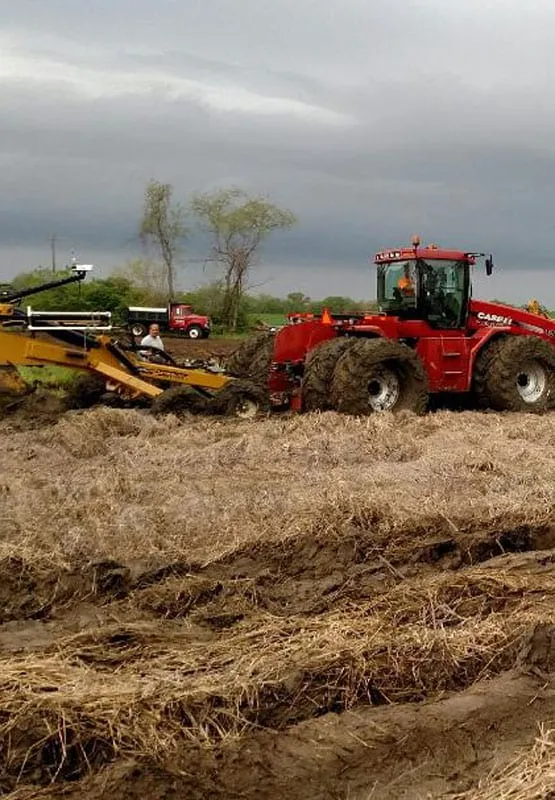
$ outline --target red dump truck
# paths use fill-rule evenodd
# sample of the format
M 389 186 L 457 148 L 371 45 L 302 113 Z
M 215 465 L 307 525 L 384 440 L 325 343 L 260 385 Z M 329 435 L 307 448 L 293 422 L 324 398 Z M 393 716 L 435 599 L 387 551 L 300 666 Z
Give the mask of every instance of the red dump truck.
M 194 313 L 190 305 L 176 302 L 172 302 L 166 307 L 127 307 L 126 312 L 126 320 L 128 328 L 135 337 L 144 336 L 147 332 L 150 325 L 155 323 L 159 325 L 161 332 L 169 332 L 179 334 L 191 339 L 207 338 L 211 331 L 211 322 L 210 317 Z

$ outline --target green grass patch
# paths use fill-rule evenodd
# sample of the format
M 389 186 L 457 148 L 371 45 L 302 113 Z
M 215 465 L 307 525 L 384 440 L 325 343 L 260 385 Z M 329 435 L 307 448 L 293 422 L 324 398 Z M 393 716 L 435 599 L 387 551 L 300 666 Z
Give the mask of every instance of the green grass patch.
M 212 339 L 240 340 L 245 338 L 249 335 L 249 331 L 231 333 L 233 332 L 220 331 L 216 330 L 217 331 L 212 332 L 208 341 Z
M 45 387 L 52 388 L 67 388 L 79 373 L 78 371 L 63 367 L 54 365 L 28 367 L 26 366 L 18 367 L 18 371 L 21 376 L 27 383 L 32 384 L 36 382 Z
M 254 325 L 257 321 L 261 321 L 269 325 L 284 325 L 286 322 L 286 318 L 285 314 L 280 313 L 274 314 L 269 313 L 265 314 L 249 314 L 248 318 L 249 324 Z

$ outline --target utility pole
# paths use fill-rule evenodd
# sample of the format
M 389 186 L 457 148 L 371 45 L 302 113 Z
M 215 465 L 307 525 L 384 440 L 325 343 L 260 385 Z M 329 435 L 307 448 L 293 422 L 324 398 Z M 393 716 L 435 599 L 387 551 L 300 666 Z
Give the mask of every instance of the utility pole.
M 56 271 L 56 243 L 57 235 L 55 234 L 51 237 L 50 241 L 52 257 L 52 272 L 55 273 Z

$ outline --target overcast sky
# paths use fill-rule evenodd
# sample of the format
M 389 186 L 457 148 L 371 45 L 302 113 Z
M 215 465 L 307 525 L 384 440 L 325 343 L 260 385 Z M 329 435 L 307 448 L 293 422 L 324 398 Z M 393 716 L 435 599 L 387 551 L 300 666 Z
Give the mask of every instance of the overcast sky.
M 0 0 L 0 181 L 0 280 L 50 260 L 49 236 L 58 233 L 58 259 L 68 261 L 73 247 L 83 261 L 95 263 L 101 274 L 141 253 L 135 238 L 145 184 L 151 177 L 174 184 L 176 198 L 186 203 L 193 191 L 234 184 L 265 195 L 298 215 L 297 230 L 279 235 L 266 247 L 256 278 L 261 290 L 279 295 L 299 289 L 314 297 L 335 293 L 372 298 L 376 274 L 370 262 L 375 250 L 407 243 L 412 233 L 447 246 L 495 252 L 498 273 L 489 281 L 479 278 L 475 293 L 522 301 L 534 295 L 555 306 L 553 198 L 555 183 L 555 1 L 547 0 L 134 0 Z M 197 262 L 183 267 L 181 285 L 191 287 L 207 279 Z M 193 247 L 188 260 L 196 262 L 201 254 Z

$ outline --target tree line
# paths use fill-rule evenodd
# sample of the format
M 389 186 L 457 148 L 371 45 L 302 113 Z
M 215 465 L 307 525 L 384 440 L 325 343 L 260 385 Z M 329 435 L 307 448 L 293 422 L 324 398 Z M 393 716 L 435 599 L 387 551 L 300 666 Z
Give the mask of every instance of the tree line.
M 300 311 L 319 313 L 324 307 L 335 314 L 375 310 L 375 303 L 342 296 L 313 299 L 300 292 L 292 292 L 284 297 L 249 292 L 251 274 L 259 262 L 263 246 L 269 237 L 297 225 L 296 217 L 291 211 L 279 208 L 266 197 L 250 195 L 238 187 L 194 194 L 186 206 L 174 201 L 172 184 L 151 180 L 145 188 L 142 212 L 137 231 L 143 246 L 143 255 L 114 270 L 110 276 L 43 292 L 35 301 L 42 310 L 66 310 L 111 311 L 117 324 L 124 321 L 126 306 L 165 306 L 169 300 L 190 303 L 196 312 L 210 316 L 216 331 L 244 331 L 259 319 Z M 196 226 L 207 239 L 206 261 L 215 267 L 216 279 L 192 291 L 178 291 L 179 274 L 185 263 L 186 244 Z M 51 280 L 53 276 L 49 269 L 40 268 L 19 275 L 11 282 L 14 289 L 32 286 Z M 67 269 L 56 274 L 60 277 L 70 273 Z
M 163 307 L 166 303 L 166 293 L 160 290 L 156 264 L 145 260 L 135 260 L 115 270 L 105 278 L 89 278 L 80 284 L 72 284 L 43 292 L 28 301 L 31 306 L 46 311 L 111 311 L 116 325 L 125 322 L 125 309 L 130 306 L 146 306 Z M 320 313 L 324 307 L 335 313 L 345 313 L 370 310 L 376 306 L 372 301 L 365 302 L 342 296 L 330 296 L 315 300 L 300 292 L 292 292 L 283 297 L 242 292 L 235 314 L 235 331 L 244 331 L 256 324 L 258 320 L 264 321 L 271 317 L 277 321 L 288 313 L 301 312 Z M 226 317 L 226 285 L 221 279 L 184 292 L 176 291 L 174 300 L 192 305 L 194 311 L 211 317 L 215 331 L 226 332 L 229 328 Z M 53 276 L 50 268 L 40 268 L 17 275 L 9 285 L 15 289 L 37 286 L 51 280 Z M 57 272 L 55 276 L 61 278 L 71 274 L 69 268 Z
M 263 245 L 269 237 L 297 225 L 296 217 L 291 211 L 279 208 L 266 197 L 250 195 L 240 188 L 227 188 L 208 193 L 195 193 L 186 206 L 174 200 L 172 184 L 151 180 L 145 188 L 142 213 L 138 226 L 138 238 L 143 246 L 143 257 L 132 259 L 105 278 L 95 278 L 42 293 L 30 302 L 43 310 L 61 310 L 111 311 L 117 324 L 124 321 L 126 308 L 133 305 L 161 307 L 172 301 L 190 303 L 196 312 L 210 316 L 216 330 L 236 332 L 247 329 L 260 317 L 284 317 L 287 313 L 300 311 L 318 313 L 325 307 L 336 313 L 369 310 L 373 305 L 345 297 L 335 296 L 315 300 L 300 292 L 291 292 L 285 297 L 251 293 L 249 284 L 253 270 L 259 264 Z M 202 232 L 207 242 L 206 262 L 215 266 L 216 279 L 196 289 L 184 292 L 177 289 L 181 270 L 186 264 L 186 244 L 195 228 Z M 40 267 L 29 272 L 19 274 L 10 284 L 15 288 L 25 288 L 52 280 L 51 269 Z M 57 271 L 56 278 L 70 275 L 69 268 Z

